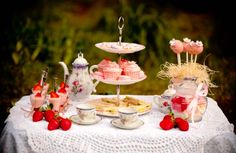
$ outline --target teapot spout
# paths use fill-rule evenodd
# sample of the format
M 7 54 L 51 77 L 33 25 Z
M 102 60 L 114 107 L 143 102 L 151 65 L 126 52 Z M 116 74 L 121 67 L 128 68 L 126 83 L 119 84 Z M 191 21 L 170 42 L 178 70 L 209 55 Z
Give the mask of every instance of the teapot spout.
M 69 75 L 69 71 L 67 65 L 63 62 L 62 61 L 58 63 L 63 67 L 64 71 L 64 82 L 66 82 Z

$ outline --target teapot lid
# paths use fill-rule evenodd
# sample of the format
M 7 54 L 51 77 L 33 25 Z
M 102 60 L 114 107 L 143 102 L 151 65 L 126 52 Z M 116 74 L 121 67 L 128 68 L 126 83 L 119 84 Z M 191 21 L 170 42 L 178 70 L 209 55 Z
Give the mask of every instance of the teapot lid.
M 83 68 L 87 67 L 89 63 L 87 61 L 84 57 L 83 59 L 83 53 L 79 52 L 81 53 L 78 53 L 78 57 L 76 58 L 72 64 L 74 68 Z

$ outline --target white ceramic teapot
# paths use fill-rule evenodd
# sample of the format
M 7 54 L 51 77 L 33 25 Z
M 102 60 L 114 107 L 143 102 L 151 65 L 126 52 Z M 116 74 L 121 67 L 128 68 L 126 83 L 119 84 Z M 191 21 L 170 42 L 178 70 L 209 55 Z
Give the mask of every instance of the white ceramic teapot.
M 65 80 L 64 80 L 69 86 L 69 99 L 73 101 L 80 101 L 84 99 L 89 97 L 92 93 L 92 92 L 96 92 L 96 87 L 99 82 L 100 81 L 95 81 L 97 82 L 93 83 L 93 80 L 88 71 L 88 65 L 89 65 L 86 59 L 84 58 L 82 53 L 80 52 L 77 57 L 72 64 L 73 67 L 72 72 L 73 73 L 69 74 L 68 68 L 64 62 L 59 62 L 60 66 L 61 64 L 64 70 L 64 76 Z

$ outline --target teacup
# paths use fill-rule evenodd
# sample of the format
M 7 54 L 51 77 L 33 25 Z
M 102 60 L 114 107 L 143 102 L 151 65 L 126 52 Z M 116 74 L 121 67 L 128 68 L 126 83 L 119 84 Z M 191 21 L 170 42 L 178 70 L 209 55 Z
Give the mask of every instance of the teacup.
M 123 107 L 122 108 L 118 108 L 120 109 L 118 110 L 121 123 L 124 125 L 130 125 L 137 122 L 138 120 L 138 115 L 137 110 L 133 108 Z
M 81 120 L 86 121 L 94 121 L 96 118 L 96 110 L 94 106 L 87 104 L 78 104 L 76 107 L 78 114 Z

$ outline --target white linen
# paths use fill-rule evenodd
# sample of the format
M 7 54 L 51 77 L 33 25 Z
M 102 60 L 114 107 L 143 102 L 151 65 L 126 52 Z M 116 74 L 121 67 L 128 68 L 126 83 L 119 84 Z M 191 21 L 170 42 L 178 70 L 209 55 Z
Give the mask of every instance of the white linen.
M 226 136 L 228 133 L 232 138 L 228 139 L 232 144 L 221 142 L 221 150 L 224 146 L 223 150 L 231 150 L 236 151 L 235 136 L 233 132 L 234 124 L 230 124 L 226 117 L 213 99 L 208 98 L 208 104 L 207 109 L 202 121 L 195 123 L 190 123 L 190 129 L 186 132 L 180 131 L 178 128 L 167 131 L 162 130 L 159 126 L 159 122 L 163 119 L 164 113 L 159 112 L 156 106 L 153 102 L 153 96 L 146 96 L 130 95 L 154 104 L 150 113 L 140 116 L 140 119 L 144 121 L 144 125 L 134 130 L 125 130 L 116 128 L 109 123 L 114 118 L 104 117 L 99 123 L 89 126 L 73 124 L 70 130 L 66 131 L 58 130 L 51 131 L 47 130 L 47 121 L 33 122 L 31 117 L 27 118 L 25 112 L 20 108 L 22 107 L 26 108 L 30 105 L 29 96 L 22 97 L 10 111 L 10 114 L 6 122 L 11 122 L 16 130 L 24 130 L 28 141 L 28 144 L 33 152 L 41 153 L 51 153 L 55 152 L 66 153 L 79 152 L 108 153 L 143 152 L 147 153 L 151 152 L 170 153 L 178 152 L 185 153 L 199 153 L 204 152 L 204 148 L 206 144 L 209 144 L 207 150 L 211 150 L 211 146 L 218 147 L 213 145 L 215 143 L 209 143 L 209 140 L 213 140 L 217 138 L 217 136 Z M 68 117 L 77 113 L 74 106 L 79 102 L 73 102 L 73 104 L 64 115 Z M 92 95 L 88 100 L 104 97 L 104 95 Z M 28 152 L 29 147 L 25 147 L 19 152 Z M 106 97 L 113 97 L 117 95 L 106 95 Z

